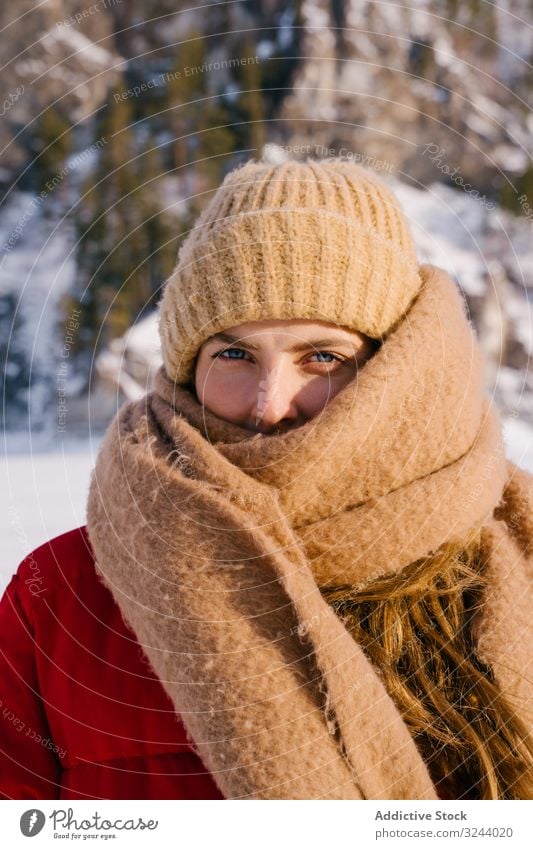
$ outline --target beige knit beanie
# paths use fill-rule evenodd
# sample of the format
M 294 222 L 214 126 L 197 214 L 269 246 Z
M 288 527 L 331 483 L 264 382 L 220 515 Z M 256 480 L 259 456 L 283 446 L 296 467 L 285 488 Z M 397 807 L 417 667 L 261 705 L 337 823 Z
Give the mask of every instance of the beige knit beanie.
M 290 160 L 276 164 L 250 160 L 228 173 L 179 249 L 177 265 L 165 285 L 160 304 L 159 328 L 164 366 L 168 376 L 180 385 L 193 379 L 193 361 L 203 342 L 214 333 L 244 322 L 271 319 L 310 319 L 330 322 L 380 339 L 405 312 L 422 285 L 413 239 L 398 201 L 385 184 L 364 167 L 340 158 L 318 161 L 308 158 L 305 162 Z

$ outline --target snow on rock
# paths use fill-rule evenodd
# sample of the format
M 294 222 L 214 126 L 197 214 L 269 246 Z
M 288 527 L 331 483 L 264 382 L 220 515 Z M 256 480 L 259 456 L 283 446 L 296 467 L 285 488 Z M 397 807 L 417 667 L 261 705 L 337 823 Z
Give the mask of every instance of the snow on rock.
M 115 398 L 117 389 L 124 400 L 137 400 L 152 388 L 155 373 L 162 363 L 158 329 L 158 313 L 155 311 L 147 317 L 130 328 L 124 336 L 116 339 L 96 358 L 96 373 L 108 392 Z
M 503 423 L 504 442 L 506 449 L 506 454 L 516 465 L 533 473 L 533 426 L 522 420 L 514 418 L 504 418 Z
M 61 44 L 70 51 L 69 59 L 74 56 L 80 63 L 89 62 L 93 73 L 97 73 L 97 68 L 106 68 L 111 67 L 117 58 L 108 50 L 96 44 L 82 33 L 71 27 L 56 27 L 46 34 L 40 42 L 47 49 L 53 44 L 57 42 Z

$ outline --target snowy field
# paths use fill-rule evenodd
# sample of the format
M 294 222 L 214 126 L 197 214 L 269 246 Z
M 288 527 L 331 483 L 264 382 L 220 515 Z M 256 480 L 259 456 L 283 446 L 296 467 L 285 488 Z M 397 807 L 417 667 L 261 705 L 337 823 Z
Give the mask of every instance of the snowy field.
M 3 485 L 0 490 L 0 508 L 3 525 L 0 529 L 1 538 L 4 542 L 0 566 L 0 591 L 1 593 L 21 560 L 37 546 L 62 533 L 85 523 L 85 508 L 91 471 L 102 436 L 94 436 L 84 441 L 63 441 L 59 446 L 50 445 L 46 451 L 37 443 L 29 445 L 24 437 L 12 434 L 5 440 L 4 455 L 1 460 Z M 509 419 L 504 422 L 504 433 L 507 455 L 518 465 L 533 472 L 533 428 L 518 420 Z
M 7 439 L 8 452 L 1 459 L 3 485 L 0 490 L 0 506 L 2 519 L 1 536 L 3 543 L 0 570 L 0 592 L 2 591 L 21 560 L 37 546 L 62 533 L 85 523 L 85 508 L 91 471 L 93 467 L 101 437 L 88 440 L 64 442 L 58 447 L 46 450 L 24 449 L 20 439 Z

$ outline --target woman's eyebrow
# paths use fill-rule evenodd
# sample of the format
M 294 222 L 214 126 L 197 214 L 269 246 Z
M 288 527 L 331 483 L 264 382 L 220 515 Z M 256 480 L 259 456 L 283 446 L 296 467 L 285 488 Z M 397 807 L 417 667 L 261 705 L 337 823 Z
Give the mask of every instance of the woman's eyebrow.
M 355 343 L 355 339 L 353 344 L 349 339 L 343 339 L 339 337 L 328 337 L 325 338 L 302 341 L 289 346 L 285 350 L 290 353 L 303 351 L 312 348 L 319 349 L 325 347 L 348 347 L 353 350 Z M 208 341 L 213 342 L 221 341 L 231 344 L 236 343 L 251 350 L 259 350 L 259 347 L 241 337 L 234 336 L 225 332 L 219 332 L 210 337 Z

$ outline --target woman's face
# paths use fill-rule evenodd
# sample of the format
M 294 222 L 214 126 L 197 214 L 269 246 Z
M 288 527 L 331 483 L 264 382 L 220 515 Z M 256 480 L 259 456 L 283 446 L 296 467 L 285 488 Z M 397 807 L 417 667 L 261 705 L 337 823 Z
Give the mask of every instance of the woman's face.
M 209 338 L 201 347 L 196 361 L 195 386 L 198 399 L 208 410 L 227 421 L 256 432 L 267 433 L 283 432 L 301 425 L 319 413 L 332 398 L 356 376 L 358 370 L 377 348 L 377 343 L 365 335 L 327 322 L 302 319 L 256 321 L 233 326 Z

